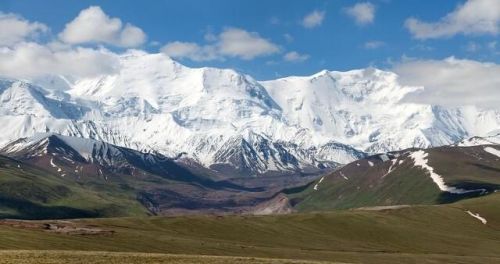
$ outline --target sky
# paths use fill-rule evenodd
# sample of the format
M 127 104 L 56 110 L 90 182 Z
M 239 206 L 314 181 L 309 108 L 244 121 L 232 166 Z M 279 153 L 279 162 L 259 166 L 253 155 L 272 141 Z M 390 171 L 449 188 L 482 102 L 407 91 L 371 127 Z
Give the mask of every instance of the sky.
M 256 1 L 252 0 L 225 0 L 139 1 L 123 0 L 119 1 L 5 0 L 0 2 L 0 75 L 17 77 L 46 74 L 42 68 L 49 68 L 57 73 L 87 76 L 113 71 L 112 56 L 134 48 L 151 53 L 163 52 L 185 65 L 193 67 L 209 66 L 234 69 L 250 75 L 261 81 L 294 75 L 311 75 L 324 69 L 344 71 L 359 68 L 374 67 L 397 72 L 404 84 L 426 86 L 425 92 L 413 99 L 446 104 L 457 104 L 470 103 L 489 106 L 499 104 L 499 99 L 492 99 L 492 93 L 500 98 L 500 0 L 373 0 L 367 1 L 345 0 L 285 0 Z M 31 61 L 41 61 L 37 65 L 27 64 Z M 485 92 L 479 96 L 472 90 Z M 82 61 L 74 66 L 73 60 Z

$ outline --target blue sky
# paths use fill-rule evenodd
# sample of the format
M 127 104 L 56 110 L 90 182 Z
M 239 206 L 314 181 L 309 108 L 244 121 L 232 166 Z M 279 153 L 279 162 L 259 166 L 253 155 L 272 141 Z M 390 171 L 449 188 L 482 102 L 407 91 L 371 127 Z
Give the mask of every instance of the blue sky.
M 253 76 L 258 79 L 267 79 L 291 75 L 310 75 L 323 69 L 344 70 L 374 66 L 382 68 L 390 68 L 392 64 L 405 58 L 432 59 L 439 60 L 452 56 L 457 58 L 498 63 L 500 59 L 497 49 L 492 47 L 498 39 L 498 35 L 489 33 L 459 33 L 448 36 L 417 39 L 404 24 L 411 16 L 424 22 L 433 23 L 439 21 L 466 1 L 449 0 L 431 1 L 413 0 L 397 1 L 393 0 L 351 1 L 322 1 L 318 0 L 298 1 L 232 1 L 228 0 L 138 1 L 64 1 L 8 0 L 0 2 L 0 12 L 17 14 L 27 20 L 40 22 L 48 26 L 52 37 L 63 31 L 66 24 L 76 18 L 81 11 L 91 6 L 99 6 L 107 16 L 120 19 L 124 23 L 129 23 L 141 29 L 148 39 L 136 47 L 151 52 L 158 52 L 165 45 L 172 42 L 193 43 L 200 46 L 213 45 L 205 39 L 210 35 L 216 37 L 227 29 L 236 29 L 254 33 L 271 43 L 278 49 L 263 55 L 247 58 L 229 55 L 218 55 L 211 59 L 191 59 L 187 57 L 177 58 L 184 64 L 190 66 L 212 66 L 237 69 Z M 360 3 L 370 3 L 374 10 L 372 20 L 361 24 L 347 10 Z M 304 18 L 315 11 L 324 18 L 314 26 L 306 27 L 303 23 Z M 118 52 L 126 48 L 103 44 L 109 49 Z M 283 57 L 290 52 L 297 52 L 297 56 L 291 56 L 289 62 Z M 82 43 L 82 45 L 101 45 L 103 43 Z

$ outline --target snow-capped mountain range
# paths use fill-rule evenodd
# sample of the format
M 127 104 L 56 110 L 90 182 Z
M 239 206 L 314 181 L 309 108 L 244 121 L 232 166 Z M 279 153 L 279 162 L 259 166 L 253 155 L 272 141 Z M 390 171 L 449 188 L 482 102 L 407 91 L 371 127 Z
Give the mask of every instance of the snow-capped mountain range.
M 291 77 L 261 82 L 233 70 L 210 68 L 191 68 L 184 66 L 162 54 L 150 54 L 138 51 L 130 51 L 120 56 L 120 65 L 117 73 L 93 78 L 78 79 L 68 76 L 50 76 L 29 80 L 0 79 L 0 147 L 18 139 L 48 132 L 77 137 L 89 138 L 143 151 L 156 151 L 170 157 L 179 157 L 233 175 L 255 175 L 276 172 L 311 172 L 347 163 L 371 153 L 391 151 L 412 147 L 426 147 L 450 144 L 472 136 L 484 136 L 500 133 L 500 111 L 483 110 L 470 106 L 451 108 L 405 102 L 404 96 L 423 88 L 401 86 L 396 74 L 371 68 L 344 72 L 323 71 L 309 77 Z

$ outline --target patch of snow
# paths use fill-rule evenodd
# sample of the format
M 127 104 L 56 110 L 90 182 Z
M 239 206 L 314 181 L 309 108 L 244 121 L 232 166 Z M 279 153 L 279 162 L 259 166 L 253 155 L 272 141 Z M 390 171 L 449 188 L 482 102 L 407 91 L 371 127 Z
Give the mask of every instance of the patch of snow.
M 397 160 L 393 160 L 391 161 L 392 163 L 388 170 L 382 177 L 383 178 L 384 178 L 388 175 L 393 171 L 394 167 L 396 164 Z
M 428 171 L 432 180 L 438 187 L 442 191 L 457 194 L 461 194 L 475 192 L 485 192 L 485 189 L 481 189 L 467 190 L 454 187 L 446 185 L 442 176 L 434 172 L 434 168 L 428 165 L 428 153 L 422 150 L 412 152 L 410 156 L 414 161 L 415 166 L 418 166 Z
M 340 174 L 345 180 L 349 180 L 349 178 L 345 176 L 343 172 L 341 170 Z
M 484 150 L 485 151 L 489 153 L 498 157 L 500 157 L 500 150 L 498 150 L 492 147 L 485 147 Z
M 466 211 L 469 215 L 477 219 L 483 223 L 483 224 L 487 224 L 487 220 L 479 215 L 478 213 L 475 214 L 470 211 Z
M 374 166 L 374 163 L 370 161 L 368 161 L 369 166 L 372 167 Z
M 456 146 L 463 147 L 468 147 L 484 145 L 495 145 L 500 144 L 500 134 L 496 134 L 496 135 L 481 137 L 473 137 L 466 139 L 463 140 L 455 144 Z
M 324 175 L 319 181 L 316 185 L 315 183 L 314 190 L 318 190 L 318 186 L 324 179 Z

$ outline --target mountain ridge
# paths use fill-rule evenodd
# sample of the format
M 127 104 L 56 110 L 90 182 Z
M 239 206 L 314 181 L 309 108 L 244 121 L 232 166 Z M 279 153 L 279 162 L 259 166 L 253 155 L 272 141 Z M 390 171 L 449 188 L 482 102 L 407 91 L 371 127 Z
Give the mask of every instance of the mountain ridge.
M 455 202 L 459 200 L 488 195 L 496 193 L 500 190 L 500 181 L 498 177 L 500 170 L 500 135 L 486 139 L 477 137 L 465 140 L 466 144 L 461 143 L 425 149 L 412 148 L 404 150 L 373 155 L 345 165 L 330 174 L 326 174 L 312 183 L 294 192 L 289 192 L 289 197 L 296 208 L 303 211 L 341 209 L 375 206 L 390 206 L 424 204 L 437 204 Z
M 284 187 L 300 185 L 311 178 L 289 176 L 285 179 L 270 180 L 271 184 L 248 180 L 244 183 L 238 183 L 230 180 L 218 179 L 214 172 L 196 164 L 190 164 L 166 157 L 158 153 L 146 153 L 90 139 L 66 136 L 50 133 L 43 133 L 33 137 L 20 139 L 0 150 L 1 198 L 6 202 L 0 208 L 0 216 L 16 218 L 58 217 L 56 213 L 68 218 L 73 216 L 78 217 L 79 209 L 88 216 L 102 217 L 143 215 L 219 214 L 253 213 L 266 214 L 291 212 L 287 198 L 278 192 Z M 42 215 L 23 209 L 23 204 L 47 213 Z M 65 199 L 79 194 L 79 199 Z M 2 160 L 9 161 L 3 166 Z M 102 205 L 95 202 L 100 199 Z
M 303 172 L 322 173 L 372 153 L 384 152 L 413 147 L 426 147 L 450 144 L 471 136 L 487 134 L 500 128 L 500 112 L 467 107 L 449 109 L 444 107 L 409 103 L 402 101 L 407 94 L 422 88 L 398 85 L 396 74 L 372 68 L 345 72 L 324 71 L 308 77 L 292 77 L 260 82 L 248 76 L 229 69 L 203 68 L 188 68 L 162 54 L 149 54 L 134 50 L 120 56 L 120 68 L 118 73 L 83 79 L 61 76 L 49 76 L 28 82 L 2 80 L 0 84 L 0 120 L 10 129 L 1 129 L 0 146 L 23 137 L 30 137 L 36 133 L 47 132 L 94 139 L 142 151 L 156 151 L 170 157 L 184 156 L 208 168 L 219 169 L 241 176 L 281 173 L 286 174 Z

